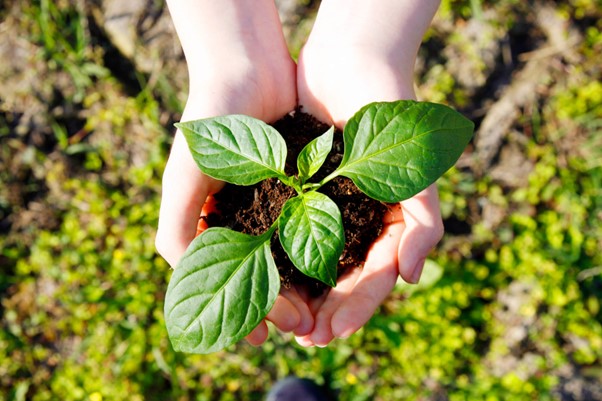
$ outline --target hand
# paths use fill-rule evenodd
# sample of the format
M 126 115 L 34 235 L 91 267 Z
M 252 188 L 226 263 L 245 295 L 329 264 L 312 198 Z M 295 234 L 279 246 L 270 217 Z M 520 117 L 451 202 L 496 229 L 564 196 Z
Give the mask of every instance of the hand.
M 365 104 L 375 101 L 387 101 L 415 98 L 413 87 L 413 66 L 420 41 L 438 5 L 438 1 L 394 0 L 367 4 L 358 0 L 332 0 L 323 3 L 308 42 L 300 54 L 297 71 L 297 87 L 300 104 L 304 111 L 327 123 L 333 123 L 342 129 L 349 117 Z M 384 231 L 371 247 L 363 268 L 354 270 L 340 279 L 337 286 L 319 298 L 308 300 L 308 306 L 316 321 L 310 333 L 296 337 L 299 344 L 324 346 L 336 337 L 348 337 L 365 324 L 395 285 L 398 275 L 411 284 L 418 282 L 427 254 L 442 237 L 443 229 L 436 186 L 432 185 L 421 193 L 403 202 L 387 219 Z
M 301 345 L 308 346 L 316 345 L 324 346 L 336 337 L 345 338 L 359 330 L 371 317 L 393 288 L 399 274 L 406 281 L 412 283 L 418 282 L 426 257 L 434 245 L 442 238 L 443 230 L 439 208 L 439 201 L 436 187 L 433 185 L 412 198 L 402 202 L 399 208 L 386 216 L 384 231 L 370 248 L 363 268 L 355 269 L 341 278 L 336 287 L 320 297 L 309 301 L 310 308 L 315 320 L 313 330 L 305 336 L 297 336 L 297 340 Z
M 169 3 L 170 11 L 186 56 L 190 78 L 190 93 L 182 119 L 184 121 L 227 114 L 246 114 L 271 123 L 295 108 L 296 102 L 295 65 L 287 50 L 274 4 L 272 0 L 224 0 L 219 2 L 204 0 L 174 0 Z M 163 177 L 162 195 L 156 246 L 160 253 L 173 268 L 195 236 L 199 215 L 207 213 L 210 202 L 206 202 L 210 196 L 221 189 L 224 184 L 201 173 L 192 158 L 182 133 L 177 130 Z M 306 303 L 285 291 L 277 300 L 274 307 L 267 317 L 281 330 L 304 334 L 310 331 L 313 326 L 313 320 Z M 262 342 L 267 334 L 266 325 L 263 321 L 247 340 L 254 344 Z

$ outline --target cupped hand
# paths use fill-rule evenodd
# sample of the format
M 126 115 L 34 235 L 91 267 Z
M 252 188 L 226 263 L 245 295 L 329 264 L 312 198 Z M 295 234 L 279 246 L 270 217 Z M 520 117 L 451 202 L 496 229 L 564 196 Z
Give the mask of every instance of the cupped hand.
M 404 201 L 386 218 L 384 231 L 369 250 L 364 266 L 354 270 L 339 279 L 337 286 L 318 298 L 308 301 L 309 308 L 314 317 L 315 323 L 311 333 L 296 337 L 299 344 L 307 346 L 325 346 L 336 337 L 345 338 L 357 331 L 368 321 L 393 288 L 399 275 L 409 283 L 418 283 L 426 257 L 443 235 L 443 227 L 440 212 L 437 188 L 433 185 L 412 198 Z M 402 66 L 382 53 L 359 45 L 334 48 L 311 39 L 301 53 L 297 69 L 297 85 L 299 102 L 304 111 L 327 123 L 331 123 L 342 129 L 349 118 L 364 105 L 376 101 L 389 101 L 415 98 L 411 75 L 412 67 Z
M 190 93 L 181 121 L 186 121 L 228 114 L 244 114 L 272 123 L 296 107 L 296 86 L 295 65 L 287 50 L 274 4 L 271 0 L 202 2 L 194 0 L 174 0 L 168 4 L 187 59 L 190 78 Z M 206 201 L 225 184 L 201 173 L 192 158 L 183 134 L 178 130 L 163 174 L 161 203 L 156 248 L 172 267 L 176 267 L 180 258 L 196 235 L 199 217 L 208 213 L 212 203 Z M 283 291 L 266 318 L 281 330 L 304 334 L 313 328 L 313 320 L 306 303 L 290 291 Z M 263 342 L 267 333 L 266 323 L 262 322 L 248 337 L 249 342 L 256 344 Z
M 297 336 L 297 340 L 301 345 L 310 346 L 315 345 L 322 346 L 326 345 L 335 338 L 346 338 L 361 328 L 372 316 L 396 284 L 399 275 L 408 283 L 418 283 L 427 255 L 441 238 L 443 231 L 439 208 L 439 200 L 436 187 L 432 185 L 412 198 L 402 202 L 397 209 L 390 212 L 385 218 L 385 226 L 383 232 L 370 248 L 364 266 L 354 270 L 339 279 L 337 286 L 318 298 L 310 301 L 310 309 L 316 321 L 311 332 L 303 336 Z

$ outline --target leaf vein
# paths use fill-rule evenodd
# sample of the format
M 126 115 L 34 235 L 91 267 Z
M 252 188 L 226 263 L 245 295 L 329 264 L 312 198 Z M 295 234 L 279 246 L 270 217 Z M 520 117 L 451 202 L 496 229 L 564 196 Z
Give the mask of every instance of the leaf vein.
M 215 298 L 219 295 L 224 291 L 228 284 L 246 263 L 248 260 L 254 256 L 256 251 L 265 244 L 266 241 L 258 241 L 258 245 L 254 247 L 238 265 L 235 269 L 234 267 L 232 274 L 228 278 L 214 293 L 212 297 L 205 305 L 206 306 L 211 304 Z M 183 330 L 185 335 L 187 335 L 190 328 L 196 319 L 206 308 L 206 307 L 198 313 L 196 314 L 196 318 L 191 320 L 189 324 Z

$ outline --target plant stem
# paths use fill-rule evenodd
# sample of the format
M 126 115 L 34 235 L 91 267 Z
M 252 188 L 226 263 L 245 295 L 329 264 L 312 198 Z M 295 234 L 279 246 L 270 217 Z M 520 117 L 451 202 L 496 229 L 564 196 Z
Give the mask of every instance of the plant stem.
M 302 193 L 302 187 L 301 183 L 298 178 L 293 177 L 285 176 L 278 176 L 278 179 L 284 184 L 296 190 L 299 194 Z
M 309 190 L 310 191 L 316 190 L 321 187 L 321 184 L 319 183 L 307 183 L 302 186 L 302 189 L 304 192 Z
M 263 234 L 261 235 L 264 235 L 270 238 L 272 237 L 278 226 L 278 225 L 280 217 L 280 214 L 276 220 L 275 218 L 275 220 L 267 231 Z
M 338 168 L 326 177 L 316 184 L 317 185 L 315 189 L 316 189 L 324 185 L 328 182 L 340 175 L 341 168 L 340 167 Z

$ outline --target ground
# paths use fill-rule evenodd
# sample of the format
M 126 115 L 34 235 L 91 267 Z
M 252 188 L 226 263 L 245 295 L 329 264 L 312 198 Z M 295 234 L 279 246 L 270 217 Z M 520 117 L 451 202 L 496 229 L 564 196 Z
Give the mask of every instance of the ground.
M 420 99 L 450 104 L 477 124 L 476 136 L 455 168 L 438 181 L 446 235 L 433 253 L 421 285 L 411 287 L 400 283 L 376 315 L 360 333 L 323 349 L 303 349 L 289 336 L 273 332 L 267 344 L 258 350 L 243 343 L 217 354 L 203 357 L 178 354 L 170 348 L 163 320 L 163 297 L 171 271 L 154 249 L 161 177 L 175 122 L 179 120 L 187 85 L 184 61 L 163 1 L 3 0 L 0 4 L 0 365 L 0 400 L 193 400 L 258 400 L 275 379 L 291 374 L 308 376 L 339 392 L 341 400 L 454 400 L 473 399 L 602 400 L 602 190 L 602 74 L 598 56 L 602 50 L 602 4 L 597 0 L 541 1 L 444 0 L 419 54 L 415 78 Z M 278 1 L 292 54 L 296 55 L 311 26 L 319 1 Z

